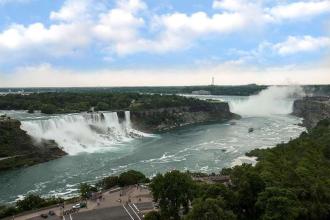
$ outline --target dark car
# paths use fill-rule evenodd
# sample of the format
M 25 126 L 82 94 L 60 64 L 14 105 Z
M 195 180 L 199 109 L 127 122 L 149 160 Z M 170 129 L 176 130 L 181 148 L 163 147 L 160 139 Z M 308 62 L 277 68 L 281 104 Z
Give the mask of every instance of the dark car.
M 41 214 L 40 217 L 43 218 L 48 218 L 48 215 L 46 214 Z

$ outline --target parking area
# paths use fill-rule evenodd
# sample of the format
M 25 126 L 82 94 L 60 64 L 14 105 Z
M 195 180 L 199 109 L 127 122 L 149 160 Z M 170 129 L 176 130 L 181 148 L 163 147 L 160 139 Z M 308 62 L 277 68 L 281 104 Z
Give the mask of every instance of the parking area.
M 135 204 L 128 204 L 130 203 L 123 205 L 115 207 L 103 208 L 74 214 L 70 215 L 64 217 L 63 220 L 92 220 L 90 219 L 97 220 L 141 220 L 143 219 L 143 215 L 140 211 Z M 146 207 L 152 207 L 152 203 L 151 203 L 143 205 Z
M 123 204 L 119 206 L 95 209 L 88 211 L 80 212 L 64 216 L 62 220 L 143 220 L 143 212 L 148 211 L 155 209 L 152 202 L 146 202 L 144 203 L 129 203 Z M 48 216 L 47 218 L 43 218 L 39 216 L 27 219 L 29 220 L 42 220 L 46 219 L 51 220 L 57 220 L 61 219 L 59 216 L 55 215 L 53 216 Z
M 58 220 L 61 218 L 58 216 L 49 216 L 48 215 L 47 220 Z M 38 217 L 34 217 L 27 220 L 42 220 L 46 219 L 39 216 Z
M 129 186 L 131 187 L 122 188 L 105 192 L 102 193 L 102 199 L 98 200 L 88 200 L 85 207 L 76 208 L 77 204 L 82 202 L 70 203 L 64 205 L 64 210 L 58 206 L 47 209 L 46 208 L 18 216 L 13 219 L 18 220 L 38 220 L 47 219 L 51 220 L 55 219 L 70 220 L 83 219 L 103 220 L 101 219 L 118 220 L 141 220 L 144 214 L 148 211 L 153 210 L 153 201 L 151 193 L 147 188 L 138 186 Z M 72 214 L 66 214 L 64 218 L 58 217 L 67 212 Z M 51 215 L 48 213 L 50 212 L 54 213 Z M 78 212 L 70 212 L 73 210 Z

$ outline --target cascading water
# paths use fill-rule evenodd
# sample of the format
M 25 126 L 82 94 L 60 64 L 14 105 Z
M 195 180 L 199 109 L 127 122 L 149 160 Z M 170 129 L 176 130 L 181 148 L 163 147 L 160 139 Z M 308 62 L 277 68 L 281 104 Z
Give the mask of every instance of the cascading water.
M 297 86 L 272 86 L 262 91 L 258 95 L 251 96 L 246 99 L 241 99 L 229 101 L 230 108 L 232 112 L 245 116 L 258 116 L 281 115 L 286 115 L 292 112 L 293 103 L 295 98 L 303 96 L 303 91 L 301 87 Z
M 130 111 L 125 111 L 125 120 L 120 121 L 116 112 L 92 113 L 73 114 L 51 117 L 53 118 L 35 120 L 23 121 L 21 128 L 26 131 L 30 135 L 37 141 L 43 139 L 55 140 L 58 145 L 64 149 L 67 153 L 72 155 L 83 152 L 87 152 L 91 153 L 96 151 L 105 150 L 111 150 L 116 149 L 116 144 L 129 141 L 138 136 L 144 136 L 144 133 L 132 129 L 130 118 Z

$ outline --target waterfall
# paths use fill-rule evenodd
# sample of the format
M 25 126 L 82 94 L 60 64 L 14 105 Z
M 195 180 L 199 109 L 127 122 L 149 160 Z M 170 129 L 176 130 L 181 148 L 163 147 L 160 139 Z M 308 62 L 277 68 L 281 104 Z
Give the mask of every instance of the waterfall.
M 69 154 L 74 155 L 83 152 L 88 152 L 90 153 L 102 150 L 112 150 L 117 148 L 118 144 L 132 140 L 137 137 L 145 136 L 145 134 L 132 128 L 130 118 L 130 111 L 125 111 L 125 120 L 120 121 L 116 112 L 90 113 L 72 114 L 50 117 L 52 118 L 34 120 L 22 121 L 22 126 L 20 127 L 24 130 L 37 141 L 44 139 L 48 139 L 53 140 Z
M 289 114 L 292 112 L 294 97 L 303 97 L 304 93 L 301 87 L 297 86 L 272 86 L 260 92 L 259 94 L 251 96 L 244 100 L 228 101 L 232 112 L 242 115 L 253 116 L 258 116 L 281 115 Z

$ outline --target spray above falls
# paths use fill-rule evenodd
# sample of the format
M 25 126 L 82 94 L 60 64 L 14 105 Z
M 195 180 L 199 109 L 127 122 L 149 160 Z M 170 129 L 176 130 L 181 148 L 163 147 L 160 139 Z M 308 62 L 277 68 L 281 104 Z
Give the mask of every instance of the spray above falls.
M 292 112 L 293 104 L 295 98 L 300 97 L 304 95 L 303 89 L 298 86 L 272 86 L 260 92 L 259 94 L 251 96 L 244 100 L 238 100 L 230 102 L 231 111 L 238 114 L 242 115 L 251 116 L 256 116 L 279 115 L 289 114 Z
M 124 118 L 119 118 L 117 112 L 95 113 L 87 113 L 63 115 L 45 119 L 22 121 L 22 126 L 20 127 L 24 130 L 37 141 L 43 139 L 53 140 L 69 154 L 74 155 L 83 152 L 88 152 L 90 153 L 102 150 L 115 150 L 120 143 L 130 141 L 137 137 L 145 136 L 145 134 L 132 128 L 130 118 L 130 112 L 126 110 Z

